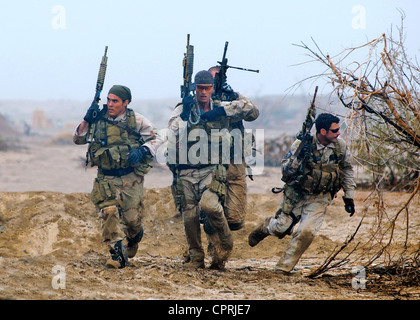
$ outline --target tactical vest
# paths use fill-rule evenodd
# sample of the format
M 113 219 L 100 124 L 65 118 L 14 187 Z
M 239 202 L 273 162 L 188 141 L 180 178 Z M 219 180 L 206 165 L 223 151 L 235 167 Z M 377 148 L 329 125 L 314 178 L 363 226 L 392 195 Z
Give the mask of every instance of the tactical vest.
M 312 154 L 305 167 L 304 172 L 303 179 L 301 183 L 301 188 L 309 193 L 314 194 L 329 192 L 335 194 L 341 188 L 340 171 L 340 165 L 344 158 L 345 149 L 345 145 L 344 141 L 340 140 L 335 144 L 335 147 L 329 157 L 328 163 L 322 163 L 321 161 L 322 155 L 318 149 L 314 138 L 312 144 Z
M 176 149 L 176 160 L 178 169 L 195 168 L 201 168 L 209 165 L 224 164 L 229 164 L 230 160 L 230 148 L 232 144 L 231 137 L 228 128 L 228 119 L 225 118 L 222 120 L 211 122 L 205 122 L 201 121 L 197 124 L 188 124 L 186 139 L 179 137 L 178 138 Z
M 116 122 L 107 119 L 110 117 L 107 111 L 101 119 L 97 121 L 93 141 L 89 146 L 88 151 L 88 155 L 91 166 L 96 166 L 100 169 L 109 171 L 113 170 L 126 169 L 131 167 L 128 161 L 128 154 L 131 149 L 139 148 L 145 141 L 137 131 L 137 125 L 134 110 L 127 108 L 126 113 L 126 122 Z M 140 163 L 135 165 L 134 172 L 139 175 L 143 175 L 151 169 L 149 163 Z

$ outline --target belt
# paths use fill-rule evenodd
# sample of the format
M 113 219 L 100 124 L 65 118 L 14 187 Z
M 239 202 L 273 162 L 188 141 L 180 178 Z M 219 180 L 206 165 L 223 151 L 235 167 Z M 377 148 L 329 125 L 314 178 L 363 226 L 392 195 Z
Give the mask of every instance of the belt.
M 179 170 L 194 169 L 199 169 L 214 165 L 214 164 L 195 165 L 181 164 L 182 165 L 178 165 L 175 167 Z
M 106 170 L 102 169 L 102 173 L 107 176 L 115 176 L 120 177 L 128 174 L 135 171 L 133 167 L 129 167 L 127 168 L 122 168 L 118 169 Z

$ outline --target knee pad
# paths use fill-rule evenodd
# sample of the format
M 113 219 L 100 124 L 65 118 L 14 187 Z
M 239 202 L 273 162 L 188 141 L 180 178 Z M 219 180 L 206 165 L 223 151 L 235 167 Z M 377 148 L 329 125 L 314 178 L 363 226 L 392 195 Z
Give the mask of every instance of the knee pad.
M 144 231 L 143 227 L 142 227 L 138 234 L 133 238 L 131 238 L 127 237 L 128 245 L 131 246 L 135 244 L 140 242 L 143 236 L 144 232 Z
M 281 211 L 281 208 L 276 214 L 274 218 L 270 219 L 267 229 L 270 234 L 276 236 L 281 239 L 287 235 L 289 235 L 292 233 L 293 227 L 297 224 L 300 219 L 300 216 L 296 217 L 293 213 L 287 214 Z
M 215 234 L 216 232 L 214 228 L 211 225 L 207 216 L 201 211 L 200 212 L 200 223 L 203 224 L 203 228 L 206 234 L 211 235 Z
M 228 222 L 229 227 L 231 231 L 235 231 L 239 230 L 243 228 L 244 224 L 243 222 L 234 223 Z

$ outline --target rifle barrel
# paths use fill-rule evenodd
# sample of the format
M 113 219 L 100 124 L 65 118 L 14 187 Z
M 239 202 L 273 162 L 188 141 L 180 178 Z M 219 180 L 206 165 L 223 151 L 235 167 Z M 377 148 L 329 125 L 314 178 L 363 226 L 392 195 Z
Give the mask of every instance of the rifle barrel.
M 259 73 L 259 70 L 250 69 L 238 67 L 230 66 L 228 65 L 224 67 L 229 68 L 230 68 L 246 71 Z M 217 61 L 217 63 L 222 64 L 220 61 Z
M 318 89 L 318 85 L 317 87 L 316 85 L 314 94 L 313 98 L 312 105 L 314 105 L 317 93 Z
M 98 73 L 96 88 L 95 99 L 98 103 L 99 101 L 99 95 L 103 88 L 106 73 L 107 65 L 107 61 L 108 57 L 106 56 L 107 54 L 108 46 L 105 46 L 105 51 L 103 56 L 101 60 L 100 67 Z
M 226 41 L 225 44 L 224 51 L 222 59 L 222 61 L 228 61 L 226 60 L 226 56 L 228 45 L 228 41 Z

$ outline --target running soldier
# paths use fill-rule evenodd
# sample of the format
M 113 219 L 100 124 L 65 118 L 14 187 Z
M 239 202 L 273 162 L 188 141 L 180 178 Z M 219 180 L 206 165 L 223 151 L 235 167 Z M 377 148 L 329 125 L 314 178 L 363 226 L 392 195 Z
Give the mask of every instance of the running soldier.
M 127 86 L 115 85 L 108 92 L 107 103 L 101 111 L 95 103 L 89 108 L 83 120 L 77 127 L 74 133 L 73 140 L 75 144 L 88 144 L 87 138 L 89 129 L 94 127 L 93 138 L 89 144 L 87 161 L 98 168 L 97 177 L 94 182 L 91 199 L 98 211 L 99 216 L 102 220 L 102 237 L 109 249 L 111 256 L 106 262 L 106 266 L 112 268 L 123 268 L 128 264 L 128 259 L 134 257 L 143 236 L 143 228 L 142 221 L 144 213 L 143 198 L 143 190 L 144 176 L 151 168 L 150 164 L 162 140 L 158 137 L 151 121 L 127 106 L 132 100 L 131 91 Z
M 331 114 L 323 113 L 318 116 L 315 123 L 316 127 L 316 134 L 310 141 L 308 145 L 301 147 L 296 157 L 292 157 L 301 144 L 301 140 L 296 140 L 293 144 L 290 151 L 283 160 L 283 176 L 288 175 L 287 171 L 300 166 L 304 158 L 308 159 L 303 164 L 303 172 L 297 177 L 290 177 L 286 182 L 282 202 L 275 216 L 266 218 L 249 236 L 249 244 L 252 248 L 269 235 L 275 236 L 281 239 L 287 235 L 293 236 L 276 266 L 276 270 L 288 274 L 292 271 L 302 255 L 312 242 L 322 224 L 328 206 L 341 187 L 344 191 L 344 197 L 345 209 L 351 216 L 355 213 L 354 196 L 355 183 L 353 169 L 350 160 L 350 153 L 343 139 L 339 138 L 340 132 L 339 118 Z M 299 221 L 299 225 L 293 233 L 293 228 Z

